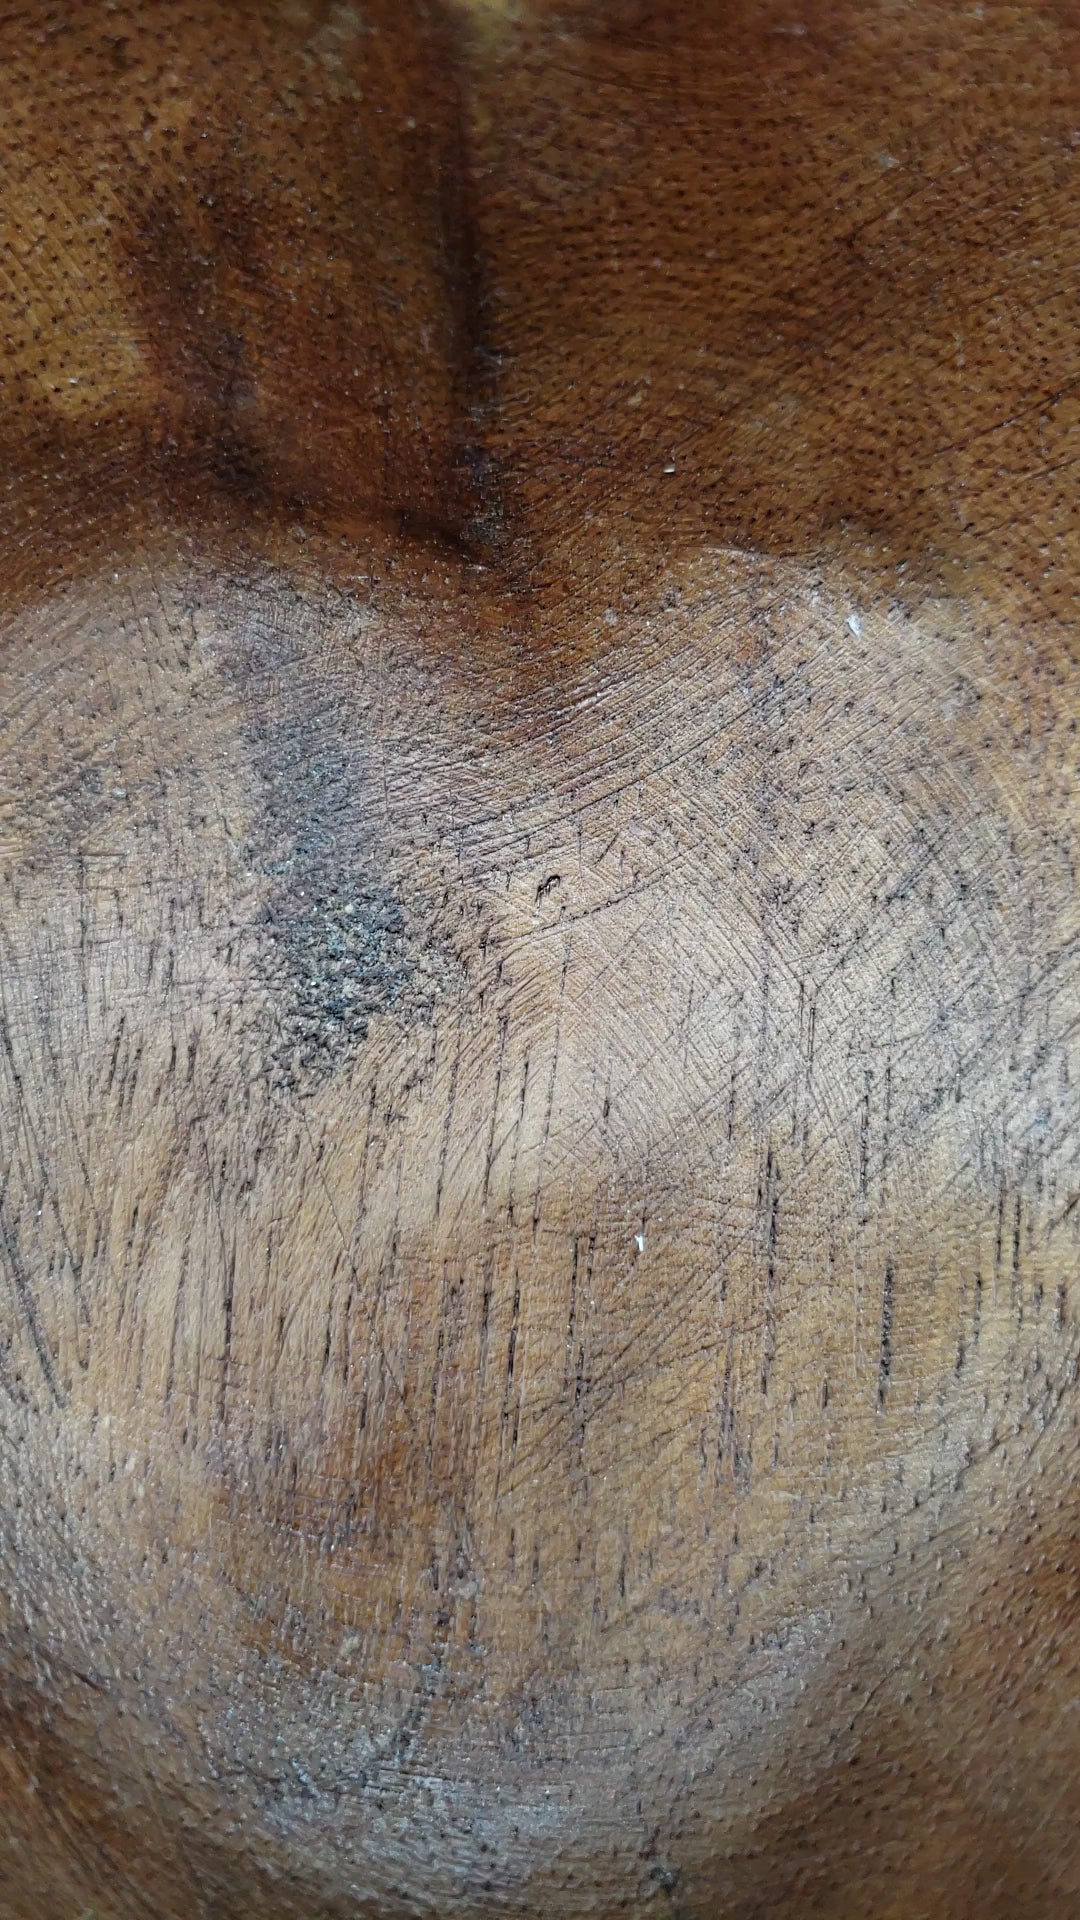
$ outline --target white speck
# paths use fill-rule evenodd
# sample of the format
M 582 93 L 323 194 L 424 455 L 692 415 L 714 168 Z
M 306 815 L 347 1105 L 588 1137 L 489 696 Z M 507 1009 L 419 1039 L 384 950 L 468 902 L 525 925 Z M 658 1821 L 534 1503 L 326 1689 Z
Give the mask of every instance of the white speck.
M 644 1251 L 645 1243 L 644 1233 L 638 1232 L 635 1236 L 635 1242 L 638 1252 L 641 1253 Z
M 860 619 L 857 614 L 853 613 L 848 615 L 846 625 L 855 637 L 860 637 L 862 632 Z
M 676 467 L 674 462 L 669 462 L 663 468 L 663 472 L 670 475 L 676 473 Z
M 119 799 L 123 799 L 127 797 L 127 790 L 121 787 L 114 787 L 111 791 L 114 798 Z

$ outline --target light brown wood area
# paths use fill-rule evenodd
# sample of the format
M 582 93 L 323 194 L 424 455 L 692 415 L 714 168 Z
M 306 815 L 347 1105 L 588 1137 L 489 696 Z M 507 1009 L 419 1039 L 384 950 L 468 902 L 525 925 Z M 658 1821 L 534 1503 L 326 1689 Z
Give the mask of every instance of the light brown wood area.
M 501 6 L 311 0 L 39 0 L 0 8 L 0 1908 L 1 1920 L 616 1920 L 1068 1920 L 1080 1910 L 1078 664 L 1080 10 L 928 0 L 748 0 Z

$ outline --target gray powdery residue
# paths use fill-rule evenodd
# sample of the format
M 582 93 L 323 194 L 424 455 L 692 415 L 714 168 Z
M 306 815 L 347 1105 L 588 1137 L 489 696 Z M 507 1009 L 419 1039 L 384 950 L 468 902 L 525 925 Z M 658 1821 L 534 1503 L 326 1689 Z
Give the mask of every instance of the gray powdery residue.
M 436 986 L 435 969 L 408 936 L 404 909 L 389 887 L 367 883 L 347 891 L 335 886 L 303 898 L 294 894 L 264 910 L 263 923 L 272 954 L 268 969 L 274 980 L 277 1033 L 272 1050 L 278 1077 L 294 1086 L 300 1079 L 321 1079 L 336 1069 L 366 1039 L 372 1018 L 407 1001 L 417 1015 L 430 1008 Z
M 263 897 L 252 926 L 261 1056 L 272 1083 L 297 1095 L 314 1091 L 359 1054 L 374 1018 L 390 1014 L 405 1027 L 430 1019 L 436 1001 L 459 980 L 460 968 L 409 858 L 399 859 L 386 810 L 384 748 L 372 718 L 356 607 L 325 592 L 315 605 L 298 594 L 284 602 L 246 580 L 235 611 L 236 644 L 224 665 L 248 715 L 246 733 L 256 799 L 245 856 L 251 878 Z

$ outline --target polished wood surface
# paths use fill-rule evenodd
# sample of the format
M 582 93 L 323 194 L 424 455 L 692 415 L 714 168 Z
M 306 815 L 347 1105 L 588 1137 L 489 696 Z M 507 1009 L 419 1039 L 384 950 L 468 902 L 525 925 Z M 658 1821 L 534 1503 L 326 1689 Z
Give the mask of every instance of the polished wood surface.
M 11 1920 L 679 1915 L 680 1920 L 1066 1920 L 1080 1909 L 1077 824 L 1080 10 L 919 0 L 498 4 L 40 0 L 0 8 L 0 593 L 0 1915 Z

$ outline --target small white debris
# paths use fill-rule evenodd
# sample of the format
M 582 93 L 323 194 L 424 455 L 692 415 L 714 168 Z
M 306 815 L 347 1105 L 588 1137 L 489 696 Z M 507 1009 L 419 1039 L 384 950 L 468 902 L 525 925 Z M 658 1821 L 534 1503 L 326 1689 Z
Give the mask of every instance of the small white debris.
M 643 1253 L 645 1245 L 645 1238 L 643 1232 L 638 1232 L 635 1236 L 635 1243 L 639 1254 Z
M 670 462 L 664 465 L 663 470 L 664 474 L 670 475 L 676 473 L 676 466 L 674 462 Z
M 846 625 L 855 637 L 861 637 L 862 628 L 859 616 L 855 612 L 848 615 Z

